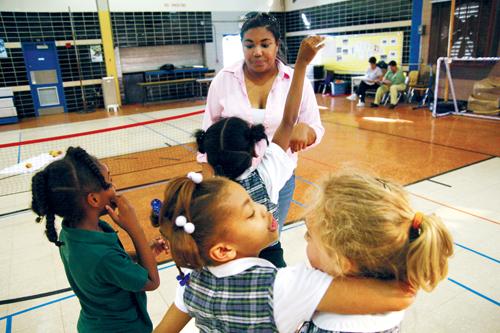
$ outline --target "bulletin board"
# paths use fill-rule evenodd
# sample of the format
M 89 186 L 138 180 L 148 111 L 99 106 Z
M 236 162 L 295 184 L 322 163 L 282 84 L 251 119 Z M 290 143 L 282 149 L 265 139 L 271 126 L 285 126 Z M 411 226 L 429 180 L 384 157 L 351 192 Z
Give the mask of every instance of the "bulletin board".
M 387 63 L 393 59 L 400 65 L 402 61 L 403 37 L 403 32 L 388 32 L 384 33 L 353 35 L 331 36 L 325 41 L 325 47 L 322 56 L 322 61 L 326 69 L 335 71 L 335 73 L 344 74 L 355 74 L 364 73 L 368 65 L 368 59 L 372 56 L 376 56 L 378 62 L 382 60 Z

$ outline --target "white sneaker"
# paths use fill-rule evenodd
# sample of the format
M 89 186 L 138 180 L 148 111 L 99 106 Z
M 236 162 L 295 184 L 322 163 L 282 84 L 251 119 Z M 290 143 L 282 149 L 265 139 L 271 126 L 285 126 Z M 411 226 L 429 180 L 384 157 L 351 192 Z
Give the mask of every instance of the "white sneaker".
M 359 107 L 364 107 L 365 105 L 365 103 L 360 101 L 359 101 L 356 106 Z
M 357 95 L 354 93 L 349 96 L 345 98 L 352 101 L 356 101 L 357 99 Z

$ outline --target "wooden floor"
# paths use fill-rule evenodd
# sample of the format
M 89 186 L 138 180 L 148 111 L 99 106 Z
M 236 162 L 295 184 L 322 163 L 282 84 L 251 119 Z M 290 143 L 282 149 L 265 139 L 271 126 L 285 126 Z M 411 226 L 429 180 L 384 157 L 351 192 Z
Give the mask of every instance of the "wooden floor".
M 293 221 L 302 218 L 308 190 L 326 174 L 333 171 L 347 169 L 362 170 L 406 184 L 412 183 L 496 156 L 500 156 L 500 123 L 496 121 L 453 116 L 434 119 L 428 110 L 414 110 L 408 105 L 402 105 L 393 110 L 382 107 L 375 109 L 366 107 L 357 109 L 354 102 L 348 101 L 343 97 L 317 96 L 318 103 L 321 107 L 321 116 L 325 131 L 325 135 L 320 145 L 300 154 L 297 174 L 296 191 L 287 221 Z M 200 167 L 194 160 L 194 155 L 181 158 L 179 162 L 132 172 L 122 172 L 113 169 L 114 164 L 112 160 L 107 161 L 114 176 L 114 181 L 119 189 L 129 189 L 126 194 L 135 205 L 140 218 L 149 237 L 153 238 L 158 235 L 158 231 L 149 225 L 149 202 L 154 198 L 162 198 L 165 179 L 185 174 L 186 170 L 199 171 Z M 205 101 L 186 102 L 150 105 L 146 106 L 134 105 L 125 106 L 116 114 L 101 110 L 88 114 L 71 113 L 24 119 L 18 124 L 1 126 L 0 131 L 22 129 L 105 118 L 199 105 L 201 109 Z M 133 245 L 124 232 L 119 235 L 128 249 Z M 136 154 L 135 163 L 149 159 L 143 154 Z M 160 184 L 137 188 L 142 184 L 152 184 L 156 182 Z M 168 258 L 160 258 L 161 262 Z
M 436 119 L 432 117 L 428 110 L 412 110 L 411 106 L 403 105 L 391 110 L 381 107 L 376 109 L 368 108 L 356 108 L 355 104 L 342 97 L 318 96 L 318 104 L 322 106 L 321 115 L 325 131 L 325 135 L 320 145 L 308 151 L 301 153 L 296 173 L 298 177 L 296 191 L 287 221 L 292 221 L 302 218 L 307 192 L 311 187 L 311 182 L 316 182 L 329 172 L 346 169 L 362 170 L 406 184 L 412 183 L 496 156 L 500 156 L 500 123 L 496 121 L 453 116 Z M 188 170 L 200 171 L 199 167 L 193 160 L 170 167 L 165 167 L 115 177 L 118 188 L 128 188 L 142 182 L 148 183 L 184 174 Z M 149 225 L 149 202 L 154 198 L 162 198 L 164 185 L 160 184 L 131 190 L 126 194 L 136 207 L 140 218 L 150 238 L 158 236 L 158 231 Z M 144 108 L 137 106 L 123 108 L 121 114 L 128 114 L 189 105 L 183 104 L 154 105 Z M 110 117 L 114 116 L 101 111 L 83 117 Z M 71 114 L 63 116 L 62 121 L 77 121 L 79 116 Z M 125 233 L 121 233 L 121 237 L 127 248 L 132 245 Z M 36 124 L 39 120 L 27 120 L 21 125 L 30 126 Z M 161 262 L 167 258 L 160 258 Z
M 289 225 L 284 228 L 281 238 L 287 264 L 293 265 L 307 261 L 304 222 L 290 223 L 303 215 L 308 193 L 329 172 L 345 169 L 364 170 L 405 184 L 414 208 L 427 214 L 437 213 L 453 234 L 455 247 L 448 278 L 431 294 L 420 292 L 415 303 L 406 313 L 402 330 L 409 333 L 432 332 L 500 332 L 498 313 L 500 294 L 498 286 L 500 247 L 499 227 L 500 166 L 500 122 L 453 116 L 433 119 L 428 110 L 412 110 L 410 106 L 398 106 L 395 110 L 360 108 L 343 97 L 317 96 L 326 133 L 320 145 L 300 154 L 294 198 L 288 218 Z M 0 300 L 15 300 L 0 305 L 0 332 L 75 332 L 80 310 L 79 302 L 70 290 L 57 248 L 46 241 L 43 224 L 36 224 L 34 215 L 28 211 L 0 216 Z M 165 136 L 175 136 L 174 126 L 161 125 L 130 136 L 119 136 L 120 145 L 102 146 L 103 138 L 94 138 L 88 149 L 91 153 L 110 149 L 114 154 L 102 154 L 98 156 L 116 156 L 119 148 L 128 143 L 138 143 L 140 152 L 149 141 L 159 140 L 161 148 L 105 161 L 114 173 L 113 180 L 134 205 L 149 240 L 160 234 L 149 223 L 150 201 L 154 198 L 162 198 L 166 179 L 200 169 L 194 158 L 193 146 L 185 145 L 192 156 L 176 153 L 177 145 L 164 149 Z M 138 122 L 184 114 L 203 108 L 202 102 L 192 103 L 124 107 L 118 115 L 101 111 L 86 115 L 69 114 L 27 119 L 16 125 L 0 126 L 0 142 L 25 140 L 64 133 Z M 175 297 L 177 271 L 171 262 L 158 265 L 162 281 L 159 289 L 148 293 L 148 311 L 155 326 Z M 175 123 L 177 127 L 183 127 L 185 138 L 201 123 L 201 114 Z M 11 150 L 5 156 L 25 157 L 30 155 L 30 149 Z M 129 250 L 133 244 L 123 230 L 117 233 Z M 17 205 L 17 201 L 0 197 L 0 207 Z M 179 159 L 174 163 L 163 163 L 158 160 L 173 157 Z M 192 322 L 183 332 L 197 332 Z M 29 190 L 26 194 L 24 209 L 29 206 Z M 87 144 L 82 137 L 71 144 Z M 63 126 L 42 127 L 60 123 L 68 124 Z M 104 140 L 118 140 L 114 134 Z M 163 256 L 158 261 L 168 261 L 169 257 Z M 78 125 L 74 122 L 90 120 Z

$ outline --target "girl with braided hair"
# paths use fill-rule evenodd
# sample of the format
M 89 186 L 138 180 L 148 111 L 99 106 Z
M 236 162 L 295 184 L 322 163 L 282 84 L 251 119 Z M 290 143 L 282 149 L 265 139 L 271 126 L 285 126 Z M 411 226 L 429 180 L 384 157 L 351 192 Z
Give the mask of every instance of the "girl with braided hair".
M 159 276 L 153 252 L 159 253 L 159 244 L 155 244 L 155 251 L 151 251 L 133 208 L 124 197 L 117 195 L 107 167 L 80 147 L 69 147 L 64 158 L 53 162 L 41 171 L 35 174 L 32 180 L 32 210 L 38 215 L 37 223 L 45 219 L 47 239 L 58 247 L 68 281 L 80 301 L 81 309 L 77 327 L 78 332 L 151 332 L 152 323 L 147 312 L 145 291 L 154 290 L 159 286 Z M 132 238 L 137 256 L 137 263 L 126 253 L 118 238 L 115 230 L 108 224 L 99 218 L 107 213 Z M 62 229 L 59 236 L 56 230 L 55 221 L 56 215 L 62 218 Z

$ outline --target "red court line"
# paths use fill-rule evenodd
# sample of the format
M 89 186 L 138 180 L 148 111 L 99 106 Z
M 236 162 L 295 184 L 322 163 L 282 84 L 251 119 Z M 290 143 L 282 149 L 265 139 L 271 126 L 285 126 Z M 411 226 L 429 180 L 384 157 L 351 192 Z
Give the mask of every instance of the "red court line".
M 188 117 L 204 113 L 204 110 L 200 110 L 184 114 L 157 119 L 147 121 L 143 122 L 100 129 L 90 131 L 57 136 L 38 139 L 24 141 L 18 142 L 13 142 L 5 144 L 0 144 L 0 149 L 3 148 L 19 146 L 27 145 L 45 142 L 50 141 L 54 141 L 71 138 L 90 135 L 95 134 L 136 127 L 166 121 L 174 120 Z
M 445 203 L 440 202 L 426 197 L 421 195 L 420 195 L 407 191 L 412 195 L 420 198 L 440 205 L 457 211 L 477 218 L 481 219 L 485 221 L 499 225 L 500 225 L 499 221 L 492 220 L 464 210 L 454 207 Z

